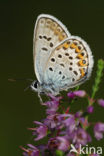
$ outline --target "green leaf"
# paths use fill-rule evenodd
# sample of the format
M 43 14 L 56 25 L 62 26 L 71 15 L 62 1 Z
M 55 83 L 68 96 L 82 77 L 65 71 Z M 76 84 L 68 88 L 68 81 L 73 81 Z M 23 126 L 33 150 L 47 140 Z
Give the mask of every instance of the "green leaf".
M 64 156 L 64 153 L 62 151 L 58 150 L 56 152 L 56 156 Z

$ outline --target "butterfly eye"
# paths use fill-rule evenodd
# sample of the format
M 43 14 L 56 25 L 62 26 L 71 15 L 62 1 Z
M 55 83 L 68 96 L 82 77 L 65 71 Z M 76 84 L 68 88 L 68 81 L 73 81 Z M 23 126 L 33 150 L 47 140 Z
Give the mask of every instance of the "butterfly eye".
M 33 86 L 36 90 L 38 86 L 38 81 L 35 81 L 33 84 Z

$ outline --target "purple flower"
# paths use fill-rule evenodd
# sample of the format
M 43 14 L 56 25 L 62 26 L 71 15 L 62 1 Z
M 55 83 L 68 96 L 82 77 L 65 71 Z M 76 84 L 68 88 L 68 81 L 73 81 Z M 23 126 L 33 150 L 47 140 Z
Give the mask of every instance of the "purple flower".
M 85 145 L 89 142 L 91 142 L 91 138 L 89 134 L 82 128 L 79 127 L 76 131 L 74 131 L 72 138 L 74 139 L 72 140 L 74 144 L 75 144 L 78 149 L 79 145 L 79 144 L 84 145 Z
M 55 114 L 59 107 L 59 102 L 55 101 L 49 101 L 43 104 L 45 105 L 49 108 L 46 110 L 46 113 L 52 115 L 50 114 Z
M 67 95 L 68 97 L 73 99 L 73 98 L 77 96 L 80 97 L 84 97 L 86 94 L 86 92 L 82 90 L 77 90 L 79 91 L 69 92 Z
M 103 107 L 104 107 L 104 99 L 99 99 L 98 102 L 99 105 Z
M 87 93 L 83 90 L 77 90 L 79 91 L 74 91 L 74 94 L 79 97 L 84 97 L 86 94 Z
M 67 129 L 67 133 L 71 134 L 74 130 L 76 126 L 76 124 L 74 116 L 72 116 L 68 118 L 63 121 L 63 123 Z
M 73 99 L 75 96 L 76 95 L 72 92 L 70 92 L 66 95 L 70 98 Z
M 87 107 L 87 111 L 89 114 L 93 113 L 94 109 L 94 107 L 93 106 L 89 106 Z
M 82 111 L 78 111 L 77 113 L 76 111 L 75 118 L 78 118 L 82 116 L 83 112 Z
M 48 94 L 49 97 L 51 97 L 51 101 L 46 102 L 42 105 L 46 105 L 48 107 L 46 111 L 47 114 L 51 115 L 55 114 L 59 107 L 59 103 L 62 98 L 63 97 L 56 97 L 51 94 Z
M 104 123 L 99 122 L 95 124 L 94 129 L 94 134 L 96 139 L 99 140 L 103 138 L 104 128 Z
M 53 150 L 57 149 L 58 145 L 59 144 L 57 139 L 55 138 L 50 138 L 48 142 L 48 148 L 49 150 Z
M 55 139 L 57 139 L 59 143 L 58 144 L 58 149 L 64 152 L 65 150 L 66 152 L 69 148 L 70 143 L 69 142 L 68 138 L 64 136 L 59 136 Z
M 37 156 L 42 155 L 40 156 L 52 155 L 56 155 L 56 150 L 61 150 L 63 154 L 63 155 L 70 156 L 75 156 L 76 154 L 72 152 L 71 154 L 70 151 L 70 145 L 73 144 L 78 151 L 80 145 L 84 146 L 91 142 L 91 138 L 87 131 L 87 128 L 91 125 L 88 121 L 88 118 L 84 117 L 87 115 L 93 113 L 94 108 L 92 105 L 88 106 L 86 112 L 81 111 L 81 110 L 77 112 L 74 114 L 68 112 L 71 112 L 70 106 L 68 104 L 67 108 L 63 108 L 63 106 L 59 108 L 62 97 L 56 97 L 51 94 L 48 94 L 49 98 L 50 96 L 50 100 L 42 104 L 46 106 L 46 118 L 41 121 L 43 122 L 34 121 L 34 122 L 37 126 L 34 128 L 30 128 L 30 130 L 33 130 L 33 135 L 35 135 L 35 139 L 33 140 L 37 141 L 45 137 L 46 135 L 48 138 L 48 143 L 36 146 L 36 147 L 30 144 L 28 144 L 28 149 L 22 148 L 24 151 L 23 155 L 26 156 Z M 86 92 L 82 90 L 77 90 L 79 91 L 70 92 L 66 95 L 71 99 L 68 100 L 72 101 L 75 97 L 84 97 L 85 95 L 87 99 L 88 97 L 88 101 L 90 101 L 90 104 L 93 104 L 95 100 L 87 96 L 86 95 Z M 99 140 L 103 138 L 104 128 L 104 123 L 96 123 L 94 127 L 94 134 L 97 140 Z M 103 98 L 98 100 L 99 105 L 103 106 L 104 108 L 104 102 Z M 91 154 L 91 156 L 99 156 L 97 155 Z
M 38 145 L 38 148 L 41 154 L 41 156 L 46 156 L 46 153 L 45 153 L 48 148 L 47 145 Z
M 23 154 L 25 156 L 39 156 L 39 152 L 40 153 L 38 148 L 30 144 L 28 144 L 29 149 L 28 147 L 28 149 L 23 148 L 22 146 L 21 149 L 25 151 Z
M 44 119 L 44 124 L 48 126 L 49 129 L 52 129 L 56 127 L 58 122 L 57 117 L 57 115 L 51 115 L 47 116 L 47 117 L 48 118 Z
M 38 135 L 36 136 L 38 137 L 33 140 L 37 140 L 36 141 L 41 139 L 47 135 L 47 130 L 48 130 L 47 126 L 43 124 L 40 122 L 34 121 L 34 123 L 40 125 L 39 127 L 33 129 L 35 130 L 33 133 L 33 135 Z
M 58 97 L 54 96 L 53 95 L 49 93 L 48 95 L 52 100 L 53 101 L 59 102 L 62 98 L 62 96 Z

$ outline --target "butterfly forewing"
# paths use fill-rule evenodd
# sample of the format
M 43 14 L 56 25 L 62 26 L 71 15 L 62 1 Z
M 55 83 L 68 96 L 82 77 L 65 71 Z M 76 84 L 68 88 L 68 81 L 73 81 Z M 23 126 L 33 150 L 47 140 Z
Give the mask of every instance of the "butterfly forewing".
M 42 83 L 43 79 L 43 69 L 45 68 L 46 64 L 47 61 L 51 53 L 53 48 L 63 40 L 69 37 L 70 35 L 70 34 L 67 30 L 65 26 L 59 21 L 55 18 L 53 16 L 41 14 L 37 19 L 34 32 L 33 45 L 33 50 L 34 66 L 36 75 L 39 82 Z
M 82 83 L 89 78 L 90 75 L 92 70 L 93 64 L 93 59 L 91 51 L 89 47 L 85 41 L 78 37 L 72 36 L 71 37 L 60 43 L 52 52 L 48 60 L 45 68 L 44 69 L 44 81 L 47 85 L 47 82 L 52 85 L 55 91 L 58 92 L 61 90 L 66 90 Z

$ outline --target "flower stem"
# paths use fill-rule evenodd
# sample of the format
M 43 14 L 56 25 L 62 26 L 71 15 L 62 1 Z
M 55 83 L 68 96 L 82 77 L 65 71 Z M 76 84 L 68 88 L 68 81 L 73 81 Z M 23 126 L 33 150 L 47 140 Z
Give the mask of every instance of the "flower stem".
M 92 94 L 91 98 L 93 99 L 94 98 L 97 91 L 98 91 L 100 82 L 101 82 L 101 78 L 103 74 L 104 65 L 104 61 L 101 59 L 99 59 L 98 62 L 97 66 L 97 70 L 96 75 L 95 82 L 92 88 Z

